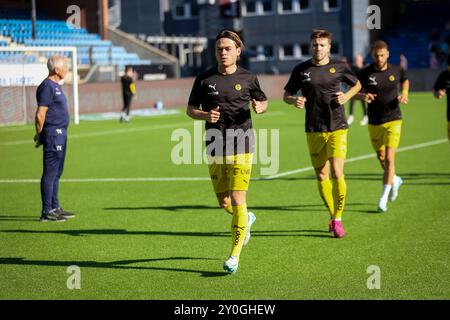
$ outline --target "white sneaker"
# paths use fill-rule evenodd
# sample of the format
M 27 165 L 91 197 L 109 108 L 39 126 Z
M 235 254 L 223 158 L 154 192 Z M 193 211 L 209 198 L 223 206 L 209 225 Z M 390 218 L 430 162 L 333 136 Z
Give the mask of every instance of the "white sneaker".
M 398 193 L 399 189 L 403 182 L 402 178 L 398 176 L 394 176 L 393 186 L 389 195 L 389 200 L 391 201 L 395 201 L 398 196 Z
M 360 121 L 360 125 L 362 126 L 366 126 L 368 123 L 368 116 L 364 116 L 362 120 Z
M 232 256 L 231 256 L 224 262 L 223 266 L 224 270 L 231 274 L 237 273 L 236 272 L 238 268 L 238 263 L 239 263 L 236 257 Z
M 354 122 L 354 118 L 353 115 L 350 115 L 347 120 L 348 125 L 350 125 Z
M 251 235 L 251 232 L 250 234 L 252 224 L 255 222 L 256 218 L 256 217 L 253 212 L 248 212 L 248 221 L 247 232 L 244 241 L 244 245 L 245 247 L 248 243 L 250 239 Z
M 388 210 L 387 205 L 387 199 L 381 198 L 380 199 L 378 205 L 378 212 L 383 213 L 387 211 Z

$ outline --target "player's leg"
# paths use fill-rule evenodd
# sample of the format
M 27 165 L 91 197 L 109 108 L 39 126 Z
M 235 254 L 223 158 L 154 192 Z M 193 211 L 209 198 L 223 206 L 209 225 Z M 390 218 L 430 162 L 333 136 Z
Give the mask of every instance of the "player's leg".
M 350 99 L 349 106 L 349 117 L 348 115 L 347 121 L 348 125 L 351 125 L 353 123 L 354 119 L 353 112 L 354 114 L 354 107 L 355 101 L 354 99 Z
M 57 153 L 56 148 L 55 141 L 54 137 L 50 136 L 45 136 L 43 140 L 43 145 L 44 149 L 43 154 L 43 172 L 40 185 L 41 192 L 42 206 L 42 210 L 41 221 L 55 221 L 57 222 L 66 220 L 54 212 L 52 206 L 52 200 L 54 193 L 54 189 L 55 181 L 57 178 L 58 171 L 61 159 Z
M 233 213 L 231 203 L 230 193 L 228 180 L 226 172 L 226 167 L 222 160 L 221 162 L 218 162 L 218 158 L 210 157 L 208 159 L 208 167 L 209 173 L 213 187 L 219 206 L 225 210 L 228 213 L 232 215 Z
M 316 176 L 319 193 L 327 209 L 330 216 L 329 228 L 329 232 L 333 232 L 333 227 L 332 222 L 334 219 L 334 203 L 332 189 L 332 184 L 330 178 L 329 170 L 330 166 L 328 160 L 324 165 L 315 169 Z
M 228 191 L 224 192 L 216 193 L 216 195 L 218 202 L 219 206 L 225 210 L 225 211 L 231 215 L 233 215 L 233 211 L 232 209 L 231 202 L 230 191 Z
M 389 201 L 395 201 L 398 196 L 399 189 L 403 182 L 403 179 L 395 174 L 395 159 L 396 151 L 399 146 L 401 135 L 402 120 L 400 120 L 389 122 L 387 133 L 386 152 L 386 159 L 387 171 L 388 173 L 386 179 L 387 183 L 391 183 L 392 187 L 389 196 Z
M 362 107 L 363 114 L 363 118 L 360 123 L 360 125 L 364 126 L 368 124 L 368 120 L 367 107 L 366 102 L 361 100 L 360 102 Z
M 251 173 L 252 154 L 234 155 L 234 163 L 226 165 L 228 169 L 227 173 L 229 178 L 231 193 L 230 191 L 231 204 L 233 212 L 233 216 L 231 225 L 232 241 L 231 251 L 228 259 L 224 264 L 224 269 L 231 273 L 233 273 L 237 271 L 240 255 L 246 239 L 249 235 L 248 230 L 250 224 L 254 222 L 254 220 L 250 221 L 251 216 L 247 210 L 246 194 L 248 189 Z
M 330 216 L 329 231 L 332 232 L 332 222 L 334 218 L 334 206 L 332 192 L 332 185 L 330 180 L 329 171 L 329 164 L 327 158 L 326 146 L 326 142 L 328 138 L 329 133 L 307 133 L 307 142 L 311 160 L 311 162 L 315 170 L 319 193 L 325 205 L 328 210 Z
M 345 236 L 345 233 L 342 222 L 342 216 L 344 211 L 347 189 L 344 173 L 344 163 L 347 153 L 347 142 L 348 130 L 338 130 L 331 133 L 329 141 L 327 145 L 327 153 L 329 157 L 331 175 L 332 179 L 332 191 L 334 207 L 334 225 L 333 227 L 335 236 L 340 238 Z
M 123 106 L 120 121 L 128 121 L 129 119 L 129 109 L 131 100 L 130 96 L 124 94 L 123 97 Z
M 385 184 L 385 176 L 387 175 L 386 156 L 386 151 L 387 131 L 384 125 L 369 125 L 368 128 L 372 146 L 376 153 L 381 167 L 383 171 L 383 176 L 382 193 L 377 206 L 379 212 L 383 212 L 387 211 L 387 206 L 388 196 L 391 189 L 393 185 Z

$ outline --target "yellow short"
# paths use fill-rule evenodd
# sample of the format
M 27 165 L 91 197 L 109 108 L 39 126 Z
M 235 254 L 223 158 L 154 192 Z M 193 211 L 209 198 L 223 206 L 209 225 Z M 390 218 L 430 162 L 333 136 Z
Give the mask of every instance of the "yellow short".
M 248 190 L 251 174 L 253 154 L 249 153 L 245 154 L 240 154 L 231 156 L 212 158 L 208 158 L 209 165 L 208 163 L 209 172 L 215 193 L 224 193 L 232 190 L 239 191 L 246 191 Z
M 396 120 L 394 121 L 387 122 L 380 125 L 370 125 L 370 123 L 368 127 L 371 141 L 373 147 L 375 151 L 379 151 L 387 147 L 393 148 L 397 149 L 399 145 L 400 141 L 401 134 L 402 120 Z
M 329 158 L 337 158 L 346 159 L 347 149 L 347 141 L 348 129 L 342 129 L 331 132 L 307 132 L 307 141 L 311 159 L 314 168 L 318 168 L 325 165 Z

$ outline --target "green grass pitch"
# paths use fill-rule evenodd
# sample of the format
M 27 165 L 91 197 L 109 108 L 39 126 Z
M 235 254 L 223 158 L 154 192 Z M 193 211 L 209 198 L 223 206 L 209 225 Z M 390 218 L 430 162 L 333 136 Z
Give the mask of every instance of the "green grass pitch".
M 361 115 L 360 106 L 356 105 L 355 123 L 350 127 L 348 158 L 345 168 L 348 190 L 344 222 L 348 235 L 343 239 L 332 238 L 328 232 L 328 217 L 318 193 L 313 171 L 306 170 L 270 180 L 252 180 L 248 194 L 248 206 L 257 216 L 250 243 L 243 251 L 238 272 L 231 276 L 224 273 L 221 266 L 230 249 L 230 216 L 218 207 L 209 180 L 135 181 L 68 181 L 60 183 L 60 197 L 63 208 L 78 213 L 76 218 L 63 223 L 39 223 L 40 203 L 39 181 L 42 170 L 42 150 L 33 148 L 33 126 L 0 128 L 0 299 L 450 299 L 450 148 L 446 135 L 445 101 L 433 100 L 431 93 L 411 94 L 409 105 L 402 106 L 404 121 L 401 143 L 396 163 L 397 173 L 405 179 L 399 197 L 385 214 L 374 213 L 381 190 L 381 168 L 374 157 L 358 157 L 372 154 L 367 128 L 359 126 Z M 176 165 L 171 162 L 171 150 L 177 143 L 171 141 L 171 133 L 178 128 L 193 130 L 193 121 L 182 112 L 177 115 L 148 118 L 134 118 L 130 124 L 121 124 L 117 121 L 85 122 L 69 128 L 68 152 L 63 179 L 148 178 L 208 178 L 206 165 Z M 267 115 L 253 115 L 255 129 L 280 129 L 280 173 L 310 167 L 304 131 L 304 112 L 278 101 L 271 101 Z M 70 275 L 66 269 L 73 264 L 80 267 L 81 289 L 69 290 L 66 284 Z M 369 266 L 379 266 L 381 289 L 368 289 Z M 260 177 L 260 164 L 253 167 L 253 178 Z

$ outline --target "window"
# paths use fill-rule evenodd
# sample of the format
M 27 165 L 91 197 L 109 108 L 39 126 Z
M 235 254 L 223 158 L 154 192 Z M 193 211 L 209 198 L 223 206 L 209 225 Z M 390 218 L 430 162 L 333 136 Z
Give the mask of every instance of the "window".
M 286 60 L 295 59 L 299 59 L 301 56 L 301 52 L 300 45 L 296 44 L 285 44 L 280 47 L 280 60 Z
M 331 46 L 330 53 L 333 55 L 338 55 L 340 54 L 339 45 L 338 43 L 332 43 Z
M 267 58 L 272 58 L 274 57 L 273 50 L 273 46 L 269 45 L 266 45 L 263 47 L 264 55 Z
M 340 0 L 324 0 L 324 11 L 327 12 L 332 12 L 339 11 L 340 9 Z
M 310 11 L 310 5 L 309 0 L 282 0 L 279 4 L 279 12 L 280 14 L 287 13 L 300 13 L 306 11 Z
M 282 6 L 282 10 L 280 11 L 284 12 L 289 11 L 287 12 L 292 11 L 293 11 L 293 1 L 291 0 L 283 0 L 281 4 Z
M 293 57 L 294 55 L 294 49 L 293 45 L 284 45 L 283 48 L 283 56 L 286 58 Z
M 260 45 L 256 46 L 251 46 L 250 49 L 256 53 L 256 57 L 252 58 L 252 60 L 254 60 L 258 61 L 272 59 L 274 58 L 274 54 L 273 47 L 272 45 Z
M 179 0 L 173 2 L 173 15 L 175 19 L 187 19 L 198 16 L 198 6 L 195 0 L 187 1 Z
M 301 56 L 306 56 L 310 55 L 310 44 L 306 43 L 300 45 L 301 51 Z
M 300 7 L 300 11 L 302 11 L 310 9 L 310 1 L 308 0 L 301 0 L 299 1 Z
M 175 12 L 175 16 L 178 17 L 184 17 L 185 15 L 185 9 L 184 4 L 180 4 L 182 5 L 176 5 L 174 10 Z
M 273 13 L 273 1 L 271 0 L 256 0 L 252 1 L 245 1 L 243 6 L 242 15 L 263 15 Z
M 266 0 L 268 1 L 262 1 L 262 8 L 264 13 L 267 13 L 272 11 L 272 1 L 270 0 Z
M 252 14 L 252 13 L 256 13 L 256 1 L 247 1 L 246 4 L 246 12 Z

